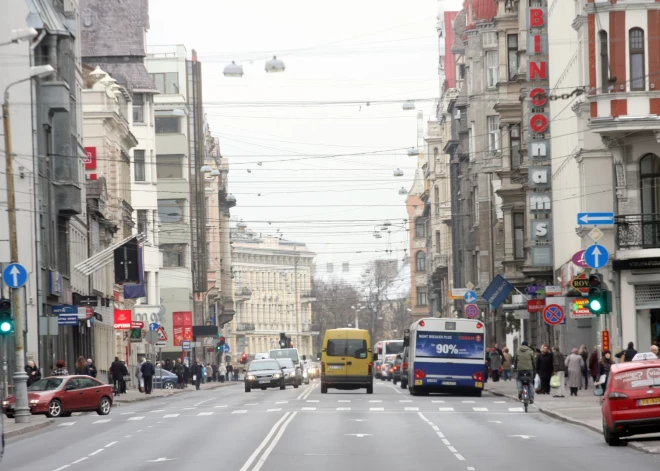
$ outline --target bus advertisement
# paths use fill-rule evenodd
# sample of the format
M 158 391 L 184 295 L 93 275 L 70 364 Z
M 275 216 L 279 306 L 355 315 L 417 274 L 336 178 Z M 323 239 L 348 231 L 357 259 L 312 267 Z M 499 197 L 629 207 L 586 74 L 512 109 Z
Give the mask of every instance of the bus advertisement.
M 479 396 L 483 389 L 485 370 L 485 348 L 486 342 L 483 322 L 476 320 L 449 318 L 426 318 L 412 324 L 409 333 L 407 332 L 404 341 L 409 347 L 408 389 L 412 395 L 417 395 L 421 392 L 470 392 Z

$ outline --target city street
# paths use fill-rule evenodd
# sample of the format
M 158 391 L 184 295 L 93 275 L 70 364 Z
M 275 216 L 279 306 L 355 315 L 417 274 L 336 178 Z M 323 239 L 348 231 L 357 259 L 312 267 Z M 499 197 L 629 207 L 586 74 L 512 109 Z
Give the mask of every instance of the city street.
M 437 469 L 440 464 L 443 470 L 505 470 L 522 464 L 537 470 L 585 469 L 652 471 L 660 468 L 660 456 L 641 453 L 625 446 L 613 448 L 607 446 L 600 435 L 586 429 L 553 420 L 532 408 L 526 415 L 516 401 L 487 394 L 480 398 L 438 396 L 414 397 L 390 383 L 376 381 L 375 394 L 367 395 L 362 391 L 334 391 L 322 396 L 318 381 L 298 389 L 244 392 L 242 387 L 224 388 L 117 407 L 106 417 L 91 414 L 59 419 L 48 429 L 10 441 L 0 468 L 13 471 L 138 470 L 179 470 L 185 467 L 215 466 L 233 471 L 331 469 L 354 470 L 377 469 Z

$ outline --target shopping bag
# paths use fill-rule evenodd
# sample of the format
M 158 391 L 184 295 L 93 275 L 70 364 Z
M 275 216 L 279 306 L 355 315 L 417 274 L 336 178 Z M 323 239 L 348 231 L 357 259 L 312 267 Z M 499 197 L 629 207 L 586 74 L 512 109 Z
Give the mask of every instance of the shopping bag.
M 195 381 L 196 381 L 197 375 L 193 375 L 192 380 Z
M 559 388 L 561 383 L 559 374 L 554 374 L 551 379 L 550 384 L 551 387 L 554 388 Z
M 539 375 L 537 374 L 535 375 L 534 384 L 534 389 L 537 390 L 541 388 L 541 380 Z

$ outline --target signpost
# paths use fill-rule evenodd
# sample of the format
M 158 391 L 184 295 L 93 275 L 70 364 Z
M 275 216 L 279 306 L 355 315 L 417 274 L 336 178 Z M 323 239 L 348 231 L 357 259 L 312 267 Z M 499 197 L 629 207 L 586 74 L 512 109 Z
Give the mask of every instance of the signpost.
M 605 351 L 610 350 L 610 338 L 609 331 L 607 330 L 603 330 L 601 335 L 602 337 L 602 351 Z
M 531 313 L 534 312 L 543 312 L 546 303 L 544 299 L 534 299 L 532 300 L 528 300 L 527 303 L 527 311 Z
M 477 296 L 475 292 L 470 290 L 466 292 L 464 296 L 464 301 L 469 304 L 473 303 L 477 300 Z
M 2 278 L 4 282 L 9 288 L 16 289 L 24 286 L 28 278 L 28 274 L 24 266 L 17 263 L 14 263 L 7 265 L 2 274 Z
M 577 213 L 577 225 L 610 225 L 614 224 L 614 212 L 587 212 L 585 213 Z
M 544 319 L 547 324 L 553 326 L 561 324 L 565 322 L 565 315 L 563 307 L 557 304 L 550 304 L 544 308 L 543 315 Z
M 449 293 L 449 299 L 453 300 L 457 300 L 464 299 L 465 294 L 469 291 L 467 288 L 452 288 Z
M 585 262 L 593 269 L 599 269 L 605 266 L 609 260 L 609 253 L 604 246 L 594 245 L 585 250 L 584 257 Z
M 190 351 L 192 348 L 192 342 L 190 341 L 184 341 L 186 340 L 182 341 L 182 350 L 185 351 Z
M 479 309 L 477 305 L 475 304 L 467 304 L 465 307 L 465 311 L 466 317 L 470 319 L 474 319 L 478 317 L 479 315 Z

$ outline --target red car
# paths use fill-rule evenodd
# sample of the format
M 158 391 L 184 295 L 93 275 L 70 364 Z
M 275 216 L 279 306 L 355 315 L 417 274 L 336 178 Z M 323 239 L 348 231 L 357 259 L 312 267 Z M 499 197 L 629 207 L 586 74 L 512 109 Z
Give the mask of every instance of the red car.
M 608 378 L 606 389 L 603 394 L 602 402 L 603 432 L 605 441 L 611 446 L 617 446 L 621 437 L 643 434 L 660 433 L 660 360 L 654 360 L 634 361 L 613 365 Z
M 28 389 L 28 404 L 32 414 L 44 414 L 52 418 L 69 416 L 74 412 L 95 411 L 100 415 L 107 415 L 111 410 L 113 398 L 113 391 L 112 386 L 102 383 L 94 378 L 87 376 L 57 376 L 43 378 L 32 384 Z M 15 396 L 11 395 L 2 403 L 3 411 L 8 418 L 14 418 Z

